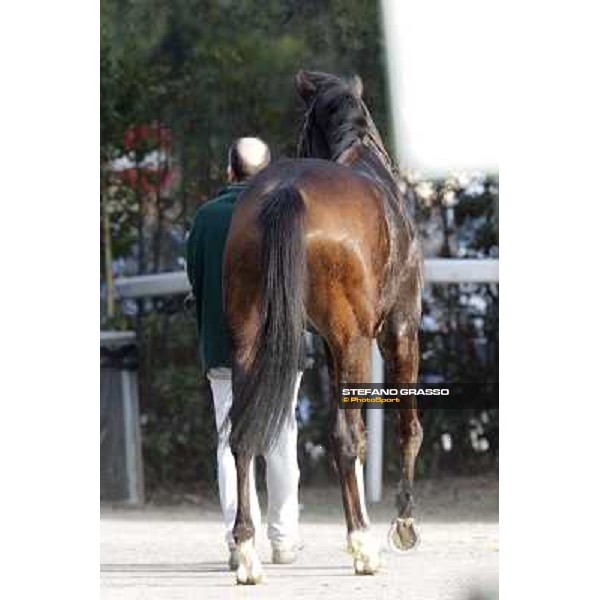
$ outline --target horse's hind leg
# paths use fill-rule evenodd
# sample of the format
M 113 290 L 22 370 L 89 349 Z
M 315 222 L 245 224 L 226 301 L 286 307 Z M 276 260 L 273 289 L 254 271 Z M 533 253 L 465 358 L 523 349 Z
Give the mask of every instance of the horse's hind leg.
M 250 489 L 250 472 L 253 455 L 243 448 L 238 448 L 232 439 L 231 444 L 232 452 L 235 460 L 237 475 L 237 510 L 233 533 L 238 555 L 239 563 L 236 573 L 236 579 L 238 584 L 253 585 L 261 582 L 264 578 L 262 565 L 255 547 L 255 530 L 251 514 Z M 236 324 L 234 344 L 233 377 L 233 391 L 235 403 L 238 386 L 243 384 L 246 370 L 251 357 L 251 350 L 257 329 L 257 318 L 253 302 L 247 302 L 244 310 L 238 310 L 239 320 Z M 235 418 L 230 412 L 232 428 L 235 424 Z M 238 292 L 237 288 L 233 288 L 233 292 Z
M 236 466 L 237 478 L 238 500 L 236 518 L 233 533 L 237 546 L 239 565 L 236 574 L 237 582 L 241 584 L 253 584 L 260 583 L 263 578 L 262 566 L 255 548 L 254 538 L 255 532 L 250 509 L 250 472 L 252 455 L 245 453 L 233 451 Z
M 423 436 L 423 432 L 419 419 L 415 396 L 407 396 L 405 407 L 396 411 L 398 444 L 400 448 L 402 462 L 401 469 L 401 479 L 398 485 L 396 500 L 397 500 L 398 518 L 394 520 L 388 539 L 393 550 L 409 550 L 416 547 L 420 539 L 414 524 L 413 511 L 414 506 L 413 487 L 415 464 Z M 388 318 L 378 339 L 379 345 L 386 362 L 389 383 L 395 385 L 417 383 L 419 360 L 418 325 L 414 320 L 405 319 L 393 313 Z
M 334 423 L 332 433 L 332 448 L 335 461 L 339 474 L 348 533 L 348 550 L 354 559 L 355 573 L 360 574 L 374 574 L 379 568 L 379 551 L 368 530 L 369 522 L 364 499 L 363 467 L 365 458 L 366 444 L 363 421 L 360 408 L 340 409 L 337 405 L 339 389 L 334 394 Z M 332 351 L 334 364 L 332 381 L 337 389 L 342 382 L 368 382 L 370 374 L 370 351 L 371 339 L 362 336 L 348 340 L 342 345 L 336 345 Z

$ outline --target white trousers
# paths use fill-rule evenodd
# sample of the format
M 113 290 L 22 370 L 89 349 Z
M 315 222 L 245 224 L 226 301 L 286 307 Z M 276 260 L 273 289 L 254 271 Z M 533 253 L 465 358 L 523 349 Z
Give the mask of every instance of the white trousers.
M 265 456 L 268 499 L 267 519 L 268 523 L 267 535 L 274 548 L 288 548 L 298 542 L 298 492 L 299 472 L 297 460 L 297 424 L 294 416 L 282 432 L 276 445 L 270 453 Z M 232 382 L 230 369 L 219 368 L 209 370 L 208 375 L 213 397 L 216 425 L 219 436 L 217 455 L 219 492 L 226 532 L 226 539 L 230 548 L 235 548 L 233 532 L 237 508 L 237 473 L 234 460 L 229 443 L 229 428 L 222 428 L 232 404 Z M 250 469 L 250 505 L 252 520 L 256 532 L 260 530 L 261 514 L 255 484 L 253 459 Z M 293 409 L 295 411 L 297 396 L 302 374 L 299 373 L 296 384 Z

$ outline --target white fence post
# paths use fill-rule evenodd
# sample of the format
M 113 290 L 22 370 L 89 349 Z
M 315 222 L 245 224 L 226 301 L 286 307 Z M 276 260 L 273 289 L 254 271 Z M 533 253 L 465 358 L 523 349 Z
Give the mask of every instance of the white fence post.
M 120 502 L 134 506 L 144 504 L 144 487 L 138 395 L 138 381 L 132 357 L 110 358 L 103 360 L 101 355 L 100 447 L 101 501 Z M 136 334 L 132 331 L 100 331 L 100 344 L 102 348 L 114 351 L 136 345 Z
M 366 490 L 367 500 L 372 503 L 380 502 L 382 497 L 383 456 L 384 438 L 384 408 L 372 408 L 367 410 L 367 439 L 366 476 Z M 384 362 L 376 342 L 374 339 L 372 346 L 371 360 L 372 366 L 371 382 L 383 384 L 385 379 L 384 370 Z

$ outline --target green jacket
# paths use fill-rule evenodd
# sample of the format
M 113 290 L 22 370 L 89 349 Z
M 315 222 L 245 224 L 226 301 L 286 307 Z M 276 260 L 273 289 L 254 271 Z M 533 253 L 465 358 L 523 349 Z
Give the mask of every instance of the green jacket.
M 232 349 L 223 308 L 222 281 L 222 264 L 224 248 L 236 200 L 245 188 L 245 184 L 232 184 L 220 191 L 216 198 L 202 205 L 196 212 L 187 243 L 187 273 L 195 298 L 200 359 L 203 370 L 220 367 L 231 367 L 232 359 Z

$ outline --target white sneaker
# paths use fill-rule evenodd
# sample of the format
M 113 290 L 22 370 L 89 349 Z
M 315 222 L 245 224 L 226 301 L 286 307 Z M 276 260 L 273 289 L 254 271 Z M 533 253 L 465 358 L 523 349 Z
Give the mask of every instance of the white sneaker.
M 302 550 L 304 546 L 302 542 L 298 541 L 290 546 L 284 544 L 272 546 L 272 564 L 291 564 L 296 562 L 300 550 Z

